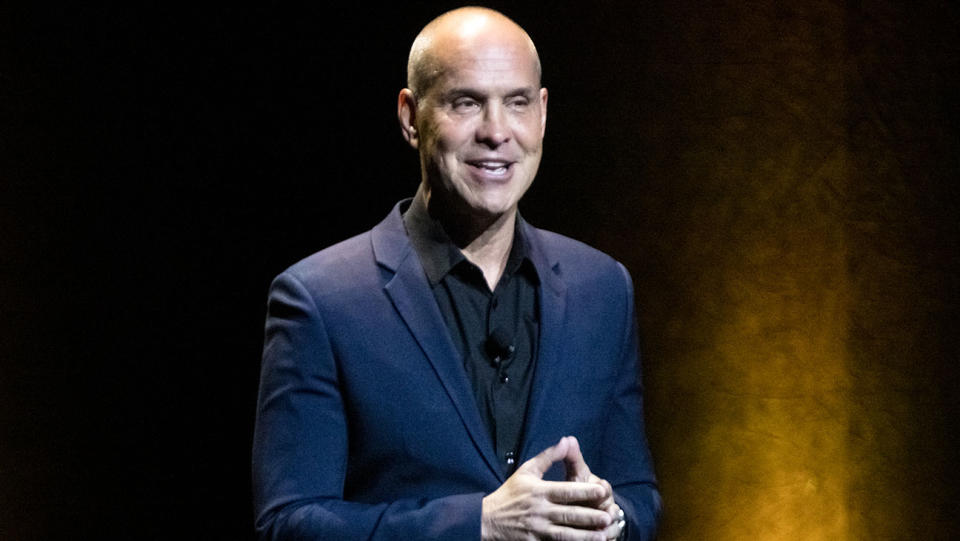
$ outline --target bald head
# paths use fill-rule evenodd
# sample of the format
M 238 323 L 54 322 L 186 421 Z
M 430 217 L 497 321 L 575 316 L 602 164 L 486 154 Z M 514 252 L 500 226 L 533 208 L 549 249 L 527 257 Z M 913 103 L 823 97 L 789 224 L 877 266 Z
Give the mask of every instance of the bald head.
M 423 28 L 414 41 L 409 54 L 407 70 L 407 85 L 418 99 L 425 94 L 437 79 L 443 75 L 451 57 L 465 54 L 481 45 L 496 44 L 503 47 L 525 49 L 532 59 L 538 83 L 541 75 L 541 66 L 535 46 L 528 34 L 516 23 L 501 13 L 491 9 L 479 7 L 464 7 L 444 13 L 429 23 Z

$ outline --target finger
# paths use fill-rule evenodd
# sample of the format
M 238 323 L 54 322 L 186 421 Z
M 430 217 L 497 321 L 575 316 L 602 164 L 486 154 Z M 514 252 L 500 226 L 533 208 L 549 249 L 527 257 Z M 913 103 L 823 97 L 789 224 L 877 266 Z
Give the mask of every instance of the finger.
M 617 539 L 626 526 L 625 514 L 618 505 L 615 504 L 608 510 L 612 519 L 611 523 L 604 531 L 609 539 Z
M 622 511 L 619 511 L 616 516 L 619 517 L 603 530 L 604 538 L 608 540 L 614 540 L 618 538 L 623 530 L 626 526 L 626 522 Z
M 574 505 L 566 505 L 554 504 L 547 508 L 545 516 L 552 524 L 568 526 L 584 529 L 597 530 L 603 530 L 615 522 L 614 517 L 606 512 L 591 508 Z
M 604 489 L 605 493 L 604 497 L 597 504 L 597 508 L 601 509 L 605 509 L 616 505 L 614 500 L 612 487 L 608 481 L 599 478 L 592 474 L 590 482 L 598 484 Z
M 625 518 L 624 512 L 623 511 L 618 504 L 614 503 L 609 506 L 601 509 L 607 513 L 612 518 L 611 522 L 616 522 Z
M 545 536 L 542 538 L 560 541 L 606 541 L 607 539 L 605 531 L 579 529 L 566 526 L 554 525 L 548 525 L 545 529 Z
M 597 486 L 601 488 L 597 498 L 589 500 L 585 500 L 577 503 L 601 510 L 607 510 L 610 506 L 615 504 L 612 487 L 606 480 L 600 478 L 592 473 L 586 482 Z
M 582 455 L 578 440 L 573 435 L 568 438 L 568 447 L 564 460 L 566 468 L 566 479 L 569 481 L 578 481 L 585 482 L 589 480 L 592 474 Z
M 605 497 L 604 488 L 600 485 L 593 483 L 566 481 L 542 481 L 540 487 L 537 492 L 541 496 L 554 503 L 578 503 L 601 500 Z
M 557 444 L 547 448 L 542 451 L 537 455 L 523 463 L 518 469 L 542 478 L 545 472 L 556 462 L 564 459 L 568 451 L 568 447 L 570 443 L 570 437 L 564 437 L 559 440 Z

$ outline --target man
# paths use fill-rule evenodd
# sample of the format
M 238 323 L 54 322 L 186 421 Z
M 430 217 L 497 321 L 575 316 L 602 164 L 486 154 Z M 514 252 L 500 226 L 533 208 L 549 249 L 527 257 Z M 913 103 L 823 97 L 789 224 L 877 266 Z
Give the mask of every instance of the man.
M 253 459 L 257 530 L 263 539 L 651 539 L 661 507 L 643 431 L 631 281 L 623 266 L 585 245 L 529 226 L 517 215 L 517 204 L 533 180 L 541 158 L 548 92 L 540 86 L 540 64 L 534 44 L 522 29 L 500 13 L 482 8 L 464 8 L 444 14 L 427 25 L 415 40 L 408 61 L 408 87 L 399 94 L 398 114 L 404 138 L 420 153 L 422 180 L 414 200 L 401 202 L 385 220 L 369 232 L 312 255 L 278 276 L 271 287 Z

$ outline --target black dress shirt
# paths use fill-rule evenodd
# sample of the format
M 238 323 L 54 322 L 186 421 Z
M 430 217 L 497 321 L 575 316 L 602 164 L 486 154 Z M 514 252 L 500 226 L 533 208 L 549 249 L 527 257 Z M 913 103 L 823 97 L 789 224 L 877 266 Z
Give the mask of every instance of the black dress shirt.
M 418 194 L 402 217 L 412 244 L 418 255 L 453 342 L 461 355 L 464 367 L 472 386 L 478 409 L 488 429 L 505 474 L 510 475 L 516 468 L 535 363 L 539 328 L 539 319 L 537 295 L 538 276 L 528 254 L 519 216 L 505 270 L 494 290 L 490 290 L 480 269 L 469 261 L 450 239 L 439 222 L 432 218 Z

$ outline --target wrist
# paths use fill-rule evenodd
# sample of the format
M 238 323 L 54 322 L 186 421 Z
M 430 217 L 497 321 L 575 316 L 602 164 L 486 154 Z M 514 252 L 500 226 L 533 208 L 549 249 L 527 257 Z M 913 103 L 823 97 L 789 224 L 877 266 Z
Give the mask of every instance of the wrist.
M 483 541 L 494 541 L 496 538 L 495 533 L 495 529 L 490 521 L 491 505 L 490 499 L 491 495 L 487 495 L 482 499 L 480 523 L 481 527 L 480 538 Z

